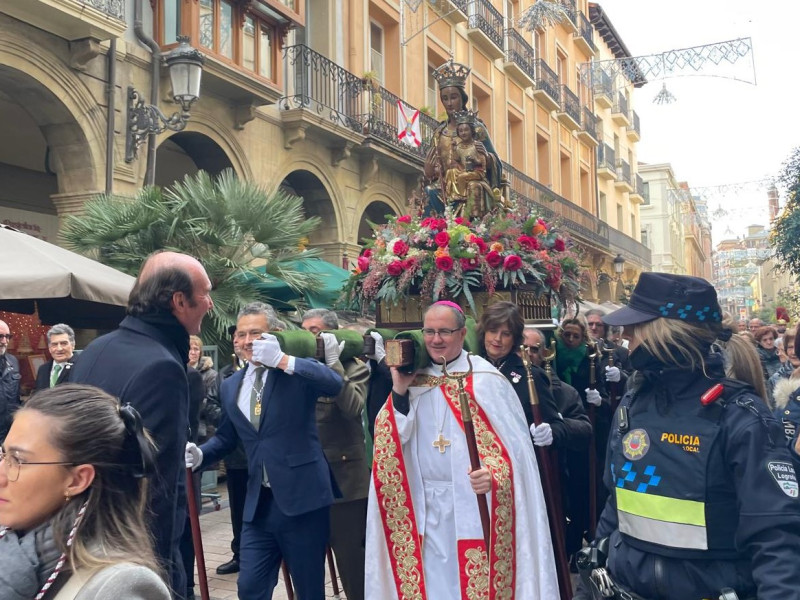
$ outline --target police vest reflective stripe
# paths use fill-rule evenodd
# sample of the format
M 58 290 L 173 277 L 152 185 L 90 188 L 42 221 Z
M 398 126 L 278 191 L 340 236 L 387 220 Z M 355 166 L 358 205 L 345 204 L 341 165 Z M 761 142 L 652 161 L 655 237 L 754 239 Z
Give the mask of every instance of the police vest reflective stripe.
M 704 503 L 638 492 L 616 487 L 616 497 L 619 531 L 640 540 L 668 547 L 701 550 L 708 550 L 708 544 Z

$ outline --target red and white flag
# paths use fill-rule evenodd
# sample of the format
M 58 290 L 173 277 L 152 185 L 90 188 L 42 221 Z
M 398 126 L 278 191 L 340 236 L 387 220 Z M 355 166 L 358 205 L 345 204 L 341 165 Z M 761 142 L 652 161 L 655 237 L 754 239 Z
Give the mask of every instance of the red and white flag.
M 398 139 L 403 142 L 412 146 L 419 147 L 422 141 L 420 132 L 419 119 L 420 110 L 414 110 L 412 114 L 412 108 L 404 104 L 401 100 L 397 100 L 398 112 L 398 116 L 397 120 L 398 126 Z

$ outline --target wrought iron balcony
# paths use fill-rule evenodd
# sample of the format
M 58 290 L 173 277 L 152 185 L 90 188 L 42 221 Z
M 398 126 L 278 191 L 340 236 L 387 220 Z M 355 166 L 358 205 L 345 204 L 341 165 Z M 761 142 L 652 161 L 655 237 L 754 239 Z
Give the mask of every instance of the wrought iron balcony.
M 69 41 L 75 41 L 84 39 L 102 41 L 122 36 L 127 28 L 125 21 L 125 0 L 1 0 L 0 5 L 3 12 L 20 21 Z M 97 56 L 95 51 L 92 56 Z
M 466 14 L 469 0 L 440 0 L 436 2 L 431 1 L 429 4 L 444 20 L 454 24 L 462 23 L 467 19 Z
M 525 39 L 514 29 L 506 29 L 506 47 L 505 68 L 513 74 L 524 83 L 524 88 L 534 84 L 536 80 L 536 70 L 535 51 Z
M 616 96 L 616 100 L 612 109 L 612 119 L 620 125 L 627 127 L 629 124 L 629 111 L 628 100 L 624 93 L 618 92 Z
M 512 200 L 525 207 L 536 209 L 543 217 L 560 221 L 567 230 L 574 236 L 586 242 L 603 247 L 608 247 L 609 226 L 589 212 L 570 201 L 557 194 L 545 186 L 506 163 L 503 163 L 504 171 L 509 181 Z
M 573 32 L 577 31 L 578 23 L 577 16 L 578 12 L 576 0 L 561 0 L 560 2 L 568 19 L 562 22 L 566 27 L 571 28 Z
M 438 122 L 433 118 L 422 113 L 419 114 L 420 134 L 422 143 L 419 147 L 410 145 L 398 139 L 398 103 L 402 99 L 382 87 L 375 90 L 366 90 L 369 107 L 362 120 L 364 125 L 363 130 L 368 139 L 373 138 L 410 158 L 414 158 L 423 161 L 429 149 L 434 129 L 438 126 Z M 417 109 L 409 106 L 412 113 Z
M 489 0 L 471 0 L 468 4 L 468 35 L 486 51 L 492 59 L 502 58 L 504 54 L 503 49 L 504 23 L 502 14 L 493 6 Z
M 652 260 L 651 255 L 651 250 L 645 245 L 633 238 L 613 228 L 609 228 L 608 235 L 609 245 L 612 251 L 621 254 L 628 261 L 633 262 L 647 269 L 650 269 Z
M 633 186 L 631 176 L 631 167 L 629 163 L 622 159 L 618 159 L 616 173 L 616 184 L 627 191 L 633 191 Z
M 588 108 L 584 106 L 582 113 L 581 131 L 579 133 L 579 137 L 592 144 L 592 145 L 596 145 L 599 140 L 597 130 L 598 117 Z
M 544 59 L 538 58 L 535 62 L 536 76 L 535 91 L 544 105 L 550 110 L 557 110 L 560 106 L 560 94 L 558 78 L 556 74 L 547 64 Z M 542 93 L 538 95 L 537 91 Z
M 578 45 L 581 46 L 586 53 L 592 56 L 597 53 L 597 48 L 593 40 L 593 28 L 590 21 L 583 12 L 578 12 L 578 31 L 575 35 L 575 40 Z
M 613 81 L 609 74 L 599 66 L 594 65 L 592 71 L 593 90 L 595 98 L 595 102 L 603 108 L 611 108 L 613 104 Z
M 278 102 L 282 110 L 301 108 L 311 111 L 335 124 L 358 133 L 362 131 L 361 117 L 363 84 L 360 78 L 305 45 L 294 45 L 284 48 L 287 68 L 286 79 L 286 95 Z
M 606 179 L 616 179 L 616 167 L 615 152 L 613 148 L 607 144 L 603 143 L 597 147 L 597 173 L 599 178 Z
M 633 180 L 633 189 L 630 193 L 631 200 L 637 201 L 641 203 L 645 201 L 645 195 L 643 178 L 637 173 L 636 173 Z M 649 197 L 646 199 L 649 204 Z
M 559 112 L 559 120 L 567 127 L 571 130 L 576 130 L 580 128 L 581 124 L 581 110 L 580 101 L 577 95 L 569 89 L 568 85 L 562 83 L 561 88 L 561 102 Z
M 627 132 L 628 136 L 636 141 L 641 140 L 640 125 L 640 120 L 639 116 L 635 111 L 631 111 L 630 119 L 630 123 L 627 127 Z

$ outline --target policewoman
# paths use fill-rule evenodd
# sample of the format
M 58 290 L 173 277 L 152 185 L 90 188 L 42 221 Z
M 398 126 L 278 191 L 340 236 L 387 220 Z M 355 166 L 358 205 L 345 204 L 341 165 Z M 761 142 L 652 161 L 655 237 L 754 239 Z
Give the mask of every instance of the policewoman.
M 800 600 L 800 503 L 796 473 L 784 433 L 763 402 L 746 384 L 725 378 L 726 344 L 749 343 L 722 326 L 722 316 L 714 288 L 704 279 L 660 273 L 642 273 L 628 305 L 603 318 L 608 325 L 623 326 L 635 372 L 613 421 L 604 476 L 610 495 L 598 527 L 597 540 L 608 538 L 606 569 L 592 572 L 596 587 L 613 598 L 657 600 L 746 599 L 771 600 Z

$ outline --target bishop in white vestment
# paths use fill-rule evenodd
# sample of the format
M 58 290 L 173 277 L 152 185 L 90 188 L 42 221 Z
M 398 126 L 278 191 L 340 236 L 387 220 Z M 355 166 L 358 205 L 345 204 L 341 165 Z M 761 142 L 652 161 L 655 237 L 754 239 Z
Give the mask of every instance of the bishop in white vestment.
M 384 600 L 447 600 L 478 599 L 554 600 L 559 594 L 547 516 L 536 460 L 522 408 L 509 381 L 484 359 L 470 355 L 474 372 L 464 380 L 483 468 L 472 474 L 458 396 L 459 387 L 453 379 L 444 379 L 441 364 L 433 364 L 409 377 L 393 372 L 394 391 L 376 419 L 374 459 L 367 528 L 366 597 Z M 428 355 L 446 357 L 448 374 L 465 374 L 469 369 L 466 352 L 462 350 L 465 331 L 461 311 L 449 303 L 436 303 L 426 312 L 423 334 Z M 487 553 L 475 491 L 487 491 L 490 519 L 490 545 Z

